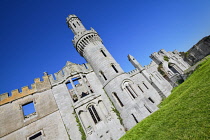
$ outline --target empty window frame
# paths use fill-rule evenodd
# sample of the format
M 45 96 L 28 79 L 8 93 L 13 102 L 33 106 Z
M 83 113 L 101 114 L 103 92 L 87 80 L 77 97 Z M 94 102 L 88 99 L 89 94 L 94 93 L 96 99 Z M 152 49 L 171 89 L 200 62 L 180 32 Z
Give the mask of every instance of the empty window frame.
M 43 133 L 39 132 L 30 137 L 29 138 L 28 140 L 42 140 L 42 134 Z
M 79 77 L 74 77 L 76 78 L 72 78 L 72 79 L 74 86 L 78 85 L 79 83 L 79 79 L 82 79 Z
M 120 105 L 122 108 L 124 105 L 121 101 L 118 96 L 114 91 L 113 94 L 113 95 Z
M 31 116 L 36 114 L 36 111 L 34 106 L 34 102 L 32 101 L 30 102 L 29 102 L 25 104 L 22 105 L 22 109 L 24 117 L 25 118 L 29 118 Z
M 72 86 L 72 85 L 70 81 L 69 80 L 66 84 L 66 85 L 69 90 L 74 88 Z
M 118 70 L 116 68 L 114 64 L 111 65 L 115 72 L 118 73 Z
M 101 50 L 101 53 L 105 56 L 103 57 L 107 57 L 107 56 L 103 50 Z
M 95 123 L 97 123 L 101 120 L 94 106 L 92 105 L 88 107 L 88 111 L 89 111 L 92 118 Z

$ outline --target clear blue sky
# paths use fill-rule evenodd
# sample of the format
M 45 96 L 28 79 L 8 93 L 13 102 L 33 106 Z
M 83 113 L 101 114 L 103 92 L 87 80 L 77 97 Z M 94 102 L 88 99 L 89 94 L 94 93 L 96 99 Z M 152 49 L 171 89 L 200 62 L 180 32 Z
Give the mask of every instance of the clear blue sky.
M 156 1 L 152 0 L 118 0 L 114 1 L 108 0 L 101 1 L 93 0 L 47 0 L 0 0 L 0 67 L 1 65 L 0 74 L 1 78 L 0 83 L 0 93 L 9 92 L 14 89 L 21 89 L 21 87 L 32 84 L 34 78 L 43 77 L 43 72 L 47 71 L 50 74 L 57 72 L 65 65 L 66 61 L 82 64 L 86 61 L 77 53 L 72 44 L 73 34 L 64 21 L 69 14 L 75 14 L 80 18 L 87 29 L 94 28 L 100 35 L 105 45 L 113 56 L 126 72 L 134 69 L 127 59 L 128 54 L 133 55 L 142 65 L 146 65 L 150 63 L 149 55 L 163 48 L 168 51 L 172 51 L 176 49 L 179 51 L 186 51 L 202 38 L 210 34 L 210 0 L 160 0 Z

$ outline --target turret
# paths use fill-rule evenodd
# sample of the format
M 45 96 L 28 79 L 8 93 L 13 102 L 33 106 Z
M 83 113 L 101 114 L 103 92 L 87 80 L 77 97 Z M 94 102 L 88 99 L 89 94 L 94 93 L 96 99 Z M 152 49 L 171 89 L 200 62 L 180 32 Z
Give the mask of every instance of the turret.
M 68 25 L 69 28 L 73 31 L 74 35 L 78 34 L 86 30 L 82 23 L 81 24 L 81 20 L 75 15 L 69 15 L 66 19 L 66 21 Z
M 140 64 L 134 57 L 129 54 L 127 57 L 128 57 L 128 59 L 132 64 L 132 65 L 140 71 L 144 70 L 144 69 Z

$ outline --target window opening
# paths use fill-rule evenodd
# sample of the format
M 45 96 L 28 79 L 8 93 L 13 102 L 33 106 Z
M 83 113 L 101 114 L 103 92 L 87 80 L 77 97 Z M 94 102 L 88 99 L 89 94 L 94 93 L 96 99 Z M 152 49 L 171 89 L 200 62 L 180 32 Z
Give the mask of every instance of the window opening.
M 94 106 L 92 105 L 88 107 L 89 113 L 90 111 L 91 116 L 95 123 L 97 123 L 101 120 Z
M 147 109 L 149 113 L 153 113 L 152 112 L 146 105 L 144 105 L 146 109 Z
M 73 25 L 76 29 L 76 26 L 73 22 Z
M 78 77 L 74 77 L 76 78 L 72 78 L 72 80 L 75 86 L 79 84 L 79 79 L 81 78 Z
M 73 89 L 72 85 L 69 80 L 66 84 L 66 85 L 69 90 L 72 89 Z
M 80 26 L 79 22 L 76 23 Z
M 101 52 L 106 58 L 107 56 L 103 50 L 101 50 Z
M 148 89 L 149 89 L 144 82 L 143 81 L 143 85 Z
M 134 115 L 135 114 L 131 114 L 133 117 L 136 123 L 138 123 L 138 121 Z
M 114 65 L 113 64 L 111 65 L 113 69 L 114 69 L 117 74 L 118 72 L 118 71 Z
M 42 133 L 40 132 L 30 137 L 29 136 L 29 140 L 42 140 Z
M 81 97 L 82 98 L 90 94 L 87 92 L 82 92 Z
M 108 80 L 107 79 L 103 72 L 102 71 L 100 72 L 104 79 L 104 80 Z
M 148 99 L 153 103 L 155 102 L 149 97 Z
M 134 99 L 136 98 L 132 93 L 128 86 L 125 86 L 128 91 Z
M 140 86 L 138 85 L 139 88 L 142 92 L 143 94 L 144 92 Z
M 22 109 L 24 117 L 25 118 L 29 118 L 31 116 L 36 114 L 36 113 L 33 101 L 27 103 L 23 105 L 22 104 Z
M 116 98 L 122 108 L 124 105 L 123 104 L 115 92 L 113 94 L 115 98 Z

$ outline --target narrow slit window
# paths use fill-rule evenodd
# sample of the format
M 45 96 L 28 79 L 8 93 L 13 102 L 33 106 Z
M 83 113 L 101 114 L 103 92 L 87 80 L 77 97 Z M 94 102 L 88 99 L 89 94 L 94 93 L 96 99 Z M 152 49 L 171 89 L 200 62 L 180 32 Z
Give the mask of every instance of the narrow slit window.
M 155 102 L 149 97 L 148 99 L 153 103 Z
M 133 117 L 136 123 L 138 123 L 138 121 L 134 115 L 135 114 L 131 114 Z
M 148 111 L 149 113 L 153 113 L 152 112 L 145 104 L 144 106 Z
M 76 23 L 80 26 L 79 22 Z
M 73 22 L 73 25 L 76 29 L 76 26 Z
M 118 72 L 118 71 L 114 65 L 113 64 L 111 65 L 113 69 L 114 69 L 117 74 Z
M 140 86 L 138 84 L 138 88 L 142 91 L 143 94 L 144 92 Z
M 108 80 L 107 79 L 103 72 L 102 71 L 100 72 L 104 79 L 104 80 Z
M 148 89 L 149 89 L 145 83 L 143 81 L 143 85 Z
M 30 137 L 29 136 L 29 140 L 42 140 L 42 133 L 40 132 Z
M 36 114 L 36 113 L 33 101 L 27 103 L 23 105 L 22 104 L 22 109 L 24 117 L 25 118 L 29 118 L 31 116 Z
M 116 99 L 119 103 L 121 107 L 125 106 L 123 104 L 115 92 L 113 94 Z
M 101 50 L 101 52 L 106 58 L 107 56 L 103 50 Z

